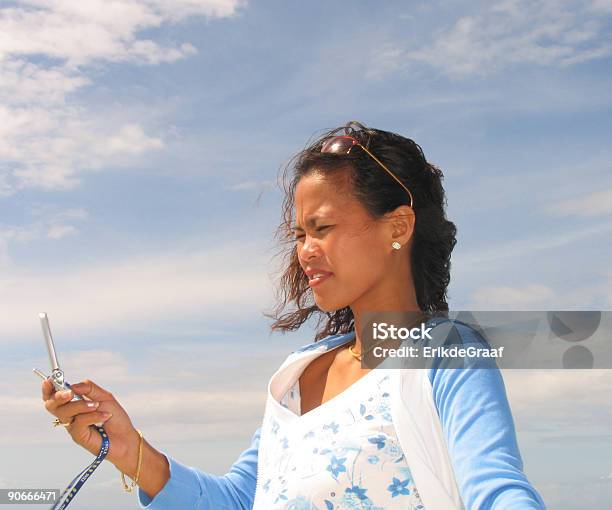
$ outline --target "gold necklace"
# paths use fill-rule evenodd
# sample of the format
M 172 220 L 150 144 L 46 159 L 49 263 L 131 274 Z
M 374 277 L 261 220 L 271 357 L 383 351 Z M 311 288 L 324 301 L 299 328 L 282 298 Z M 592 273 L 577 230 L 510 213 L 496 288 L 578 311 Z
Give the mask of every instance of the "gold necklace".
M 349 345 L 348 349 L 350 354 L 356 359 L 360 361 L 361 361 L 361 354 L 353 352 L 353 345 Z
M 353 350 L 353 344 L 348 347 L 349 352 L 353 357 L 359 361 L 361 361 L 364 353 L 355 353 Z M 382 343 L 387 340 L 385 340 L 375 344 L 365 351 L 365 353 L 368 353 L 378 345 Z

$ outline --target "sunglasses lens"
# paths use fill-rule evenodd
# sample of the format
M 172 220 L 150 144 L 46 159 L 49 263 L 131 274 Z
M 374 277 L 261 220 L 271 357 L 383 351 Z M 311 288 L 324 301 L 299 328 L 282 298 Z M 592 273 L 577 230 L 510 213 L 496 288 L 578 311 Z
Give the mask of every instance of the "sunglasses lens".
M 346 136 L 337 136 L 329 139 L 324 142 L 321 148 L 321 153 L 329 153 L 348 154 L 350 150 L 357 142 L 354 138 Z

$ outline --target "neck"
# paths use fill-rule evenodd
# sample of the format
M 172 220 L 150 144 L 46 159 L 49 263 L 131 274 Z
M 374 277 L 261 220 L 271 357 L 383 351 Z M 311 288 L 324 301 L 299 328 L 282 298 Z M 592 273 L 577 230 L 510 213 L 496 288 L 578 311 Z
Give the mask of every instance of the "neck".
M 361 331 L 368 325 L 369 313 L 379 311 L 406 312 L 421 312 L 417 301 L 416 292 L 411 272 L 407 263 L 393 268 L 387 273 L 380 283 L 366 292 L 350 306 L 354 317 L 355 339 L 353 346 L 354 353 L 362 353 L 362 346 Z
M 392 312 L 413 312 L 417 313 L 422 312 L 416 300 L 416 295 L 411 299 L 406 299 L 405 301 L 397 302 L 390 301 L 386 302 L 380 302 L 367 307 L 351 307 L 354 316 L 355 338 L 353 349 L 356 353 L 361 353 L 363 350 L 362 337 L 361 333 L 364 327 L 371 327 L 371 312 L 383 311 Z

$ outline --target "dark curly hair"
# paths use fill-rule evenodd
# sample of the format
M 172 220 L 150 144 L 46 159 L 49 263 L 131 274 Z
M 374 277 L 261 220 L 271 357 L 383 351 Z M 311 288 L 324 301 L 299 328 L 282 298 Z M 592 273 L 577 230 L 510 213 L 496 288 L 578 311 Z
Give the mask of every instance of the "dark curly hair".
M 285 193 L 282 209 L 282 222 L 276 230 L 275 239 L 280 242 L 281 248 L 277 255 L 282 257 L 280 281 L 277 290 L 278 303 L 272 314 L 263 314 L 274 320 L 270 330 L 290 331 L 298 329 L 314 313 L 318 320 L 315 342 L 330 335 L 347 333 L 354 328 L 353 312 L 349 306 L 330 312 L 321 311 L 314 301 L 308 279 L 299 263 L 292 229 L 295 190 L 301 179 L 314 171 L 330 176 L 345 177 L 350 184 L 353 194 L 374 220 L 402 205 L 410 205 L 410 199 L 405 190 L 364 151 L 356 146 L 349 154 L 321 153 L 321 147 L 329 137 L 344 134 L 354 137 L 388 167 L 412 193 L 414 202 L 415 223 L 410 254 L 411 268 L 419 307 L 425 314 L 440 314 L 448 311 L 446 295 L 450 279 L 450 257 L 456 242 L 456 227 L 445 215 L 446 198 L 442 184 L 443 174 L 441 170 L 427 161 L 420 146 L 412 140 L 391 132 L 366 127 L 358 122 L 352 121 L 343 126 L 326 132 L 289 160 L 283 171 L 282 182 Z M 293 309 L 285 312 L 291 302 Z M 287 180 L 287 173 L 293 174 Z

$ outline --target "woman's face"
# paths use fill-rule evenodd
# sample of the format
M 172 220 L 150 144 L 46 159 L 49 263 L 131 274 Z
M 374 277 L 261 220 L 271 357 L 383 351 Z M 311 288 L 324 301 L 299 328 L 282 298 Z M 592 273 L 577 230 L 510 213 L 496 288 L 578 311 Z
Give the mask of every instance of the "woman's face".
M 375 307 L 389 276 L 392 237 L 389 222 L 375 221 L 351 193 L 349 184 L 341 178 L 324 176 L 316 171 L 300 179 L 295 191 L 295 216 L 294 231 L 298 259 L 303 270 L 323 273 L 321 280 L 313 280 L 309 274 L 309 282 L 317 305 L 322 311 L 331 312 L 347 306 Z

